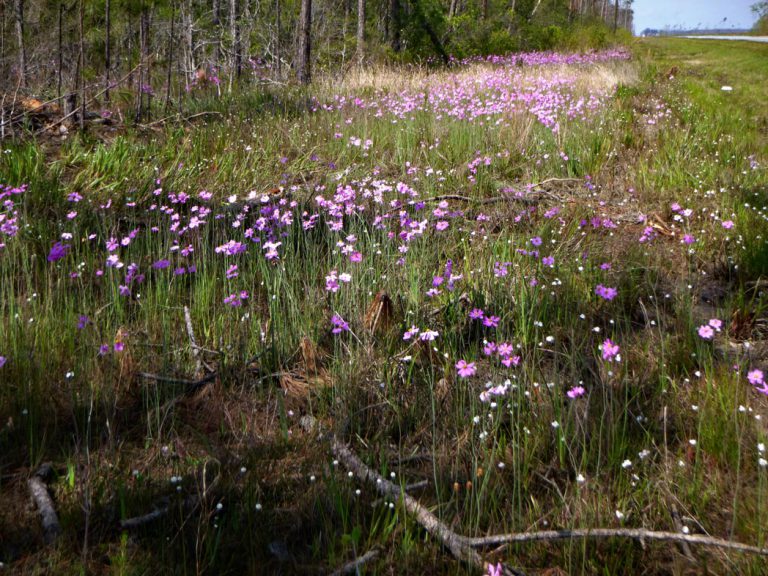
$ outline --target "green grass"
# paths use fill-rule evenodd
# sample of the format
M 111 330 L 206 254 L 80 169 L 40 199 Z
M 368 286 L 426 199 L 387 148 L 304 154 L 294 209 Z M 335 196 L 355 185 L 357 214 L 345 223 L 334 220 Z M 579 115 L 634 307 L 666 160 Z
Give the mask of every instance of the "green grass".
M 0 509 L 0 559 L 16 573 L 302 573 L 335 568 L 376 546 L 383 551 L 369 573 L 466 573 L 397 503 L 377 502 L 376 492 L 335 466 L 327 446 L 302 431 L 299 418 L 309 414 L 344 438 L 376 470 L 401 482 L 430 481 L 415 496 L 461 534 L 474 535 L 553 528 L 630 526 L 674 531 L 673 507 L 691 531 L 765 545 L 767 471 L 758 464 L 758 443 L 766 441 L 767 402 L 746 382 L 746 370 L 766 367 L 766 199 L 768 46 L 655 38 L 636 44 L 632 75 L 615 69 L 622 82 L 598 117 L 563 122 L 558 135 L 535 123 L 471 124 L 418 111 L 398 124 L 364 110 L 305 113 L 331 95 L 330 88 L 268 88 L 190 102 L 191 112 L 218 111 L 185 124 L 75 136 L 63 142 L 8 142 L 0 159 L 0 184 L 29 185 L 18 203 L 23 228 L 0 253 L 0 354 L 10 359 L 0 373 L 0 495 L 3 502 L 26 502 L 26 479 L 41 462 L 52 461 L 58 474 L 50 484 L 65 532 L 55 550 L 43 548 L 35 512 L 21 504 Z M 700 570 L 762 574 L 762 559 L 698 549 L 693 565 L 672 545 L 613 540 L 519 545 L 488 556 L 531 571 L 557 567 L 574 574 L 673 573 Z M 325 215 L 306 233 L 299 222 L 339 185 L 373 189 L 377 180 L 417 187 L 422 201 L 449 193 L 470 198 L 449 203 L 449 211 L 462 211 L 442 236 L 415 240 L 404 256 L 367 211 L 345 216 L 343 233 L 328 230 Z M 232 221 L 250 190 L 284 197 L 296 223 L 285 231 L 278 263 L 268 263 L 253 246 L 246 257 L 223 257 L 214 249 L 234 237 Z M 145 209 L 171 192 L 196 196 L 202 189 L 212 193 L 210 224 L 176 237 L 167 214 Z M 128 298 L 118 294 L 126 270 L 105 267 L 104 240 L 151 227 L 118 253 L 147 276 Z M 373 335 L 366 328 L 366 310 L 379 290 L 392 297 L 392 329 Z M 480 200 L 552 178 L 534 205 L 513 202 L 482 205 Z M 513 342 L 520 365 L 510 370 L 482 356 L 485 339 Z M 169 514 L 137 531 L 120 531 L 118 520 L 145 514 L 162 501 Z M 450 259 L 461 280 L 432 299 L 424 295 Z M 61 262 L 46 262 L 46 254 L 63 231 L 73 233 L 71 252 Z M 200 377 L 208 365 L 220 378 L 190 398 L 182 381 Z M 440 332 L 428 346 L 403 341 L 403 333 L 412 325 Z M 161 255 L 199 268 L 193 276 L 151 267 Z M 353 267 L 336 243 L 352 233 L 365 260 Z M 509 389 L 493 406 L 478 399 L 487 380 L 498 386 L 508 379 Z M 324 279 L 333 270 L 353 272 L 353 281 L 330 294 Z M 555 257 L 553 268 L 517 250 L 540 236 L 541 254 Z M 501 317 L 493 331 L 467 318 L 474 306 Z M 604 362 L 599 347 L 607 337 L 621 345 L 621 363 Z M 712 343 L 697 337 L 697 329 L 713 317 L 725 322 Z M 470 181 L 467 165 L 478 153 L 493 160 Z M 330 318 L 336 312 L 350 323 L 351 333 L 331 335 Z M 478 376 L 456 378 L 458 359 L 476 361 Z M 611 302 L 594 296 L 597 283 L 619 289 Z M 232 309 L 222 299 L 245 289 L 246 305 Z M 184 323 L 188 306 L 199 349 L 192 348 Z M 371 152 L 347 144 L 351 135 L 375 142 Z M 125 343 L 123 352 L 98 356 L 99 345 Z M 692 217 L 675 220 L 672 202 L 694 210 Z M 588 392 L 574 401 L 565 392 L 580 383 Z M 207 496 L 191 509 L 184 500 L 207 489 Z M 508 262 L 506 277 L 493 275 L 496 262 Z M 617 226 L 593 228 L 591 218 L 608 219 Z M 638 242 L 647 226 L 654 227 L 652 242 Z M 85 197 L 78 205 L 66 201 L 72 191 Z M 422 457 L 400 466 L 397 459 L 419 453 Z M 170 381 L 146 379 L 139 373 L 154 373 Z M 697 239 L 690 247 L 680 241 L 685 233 Z M 240 276 L 225 277 L 235 262 Z M 428 201 L 423 218 L 438 206 Z M 91 322 L 77 330 L 81 314 Z M 194 255 L 178 255 L 189 244 Z

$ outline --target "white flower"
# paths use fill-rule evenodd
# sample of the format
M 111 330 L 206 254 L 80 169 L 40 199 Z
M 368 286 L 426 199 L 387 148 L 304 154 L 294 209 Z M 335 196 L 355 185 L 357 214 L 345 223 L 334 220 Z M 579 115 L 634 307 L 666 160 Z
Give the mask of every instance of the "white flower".
M 622 463 L 622 468 L 626 469 L 631 467 L 632 466 L 632 462 L 628 459 L 625 459 Z

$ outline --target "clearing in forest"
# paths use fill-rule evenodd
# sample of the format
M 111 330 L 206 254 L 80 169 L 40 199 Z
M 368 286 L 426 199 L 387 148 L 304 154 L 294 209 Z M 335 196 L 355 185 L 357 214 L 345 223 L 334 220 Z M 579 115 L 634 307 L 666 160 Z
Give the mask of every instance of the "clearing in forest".
M 702 570 L 762 574 L 768 523 L 766 248 L 766 103 L 756 86 L 766 86 L 768 46 L 718 45 L 676 39 L 587 54 L 532 53 L 455 62 L 448 68 L 385 68 L 319 81 L 311 88 L 263 87 L 220 98 L 199 90 L 195 120 L 3 143 L 0 165 L 0 558 L 13 572 L 216 573 L 318 573 L 362 558 L 360 571 L 404 574 L 521 571 L 528 573 L 678 573 Z M 61 531 L 41 531 L 39 510 L 28 506 L 29 480 L 56 510 Z

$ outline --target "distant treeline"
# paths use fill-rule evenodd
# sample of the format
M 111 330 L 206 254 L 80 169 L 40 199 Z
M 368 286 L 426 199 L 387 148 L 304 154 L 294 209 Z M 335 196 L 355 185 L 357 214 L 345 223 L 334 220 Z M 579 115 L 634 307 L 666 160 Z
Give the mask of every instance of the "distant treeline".
M 745 34 L 752 32 L 752 29 L 734 28 L 723 28 L 701 29 L 658 29 L 646 28 L 639 34 L 642 36 L 671 36 L 694 35 L 722 35 Z
M 191 93 L 219 94 L 242 82 L 310 82 L 314 71 L 334 72 L 375 62 L 450 62 L 454 58 L 526 50 L 599 48 L 629 35 L 633 25 L 632 0 L 5 0 L 0 3 L 0 93 L 24 94 L 59 100 L 62 107 L 75 110 L 86 102 L 112 103 L 116 98 L 132 107 L 139 121 L 157 106 L 172 106 Z

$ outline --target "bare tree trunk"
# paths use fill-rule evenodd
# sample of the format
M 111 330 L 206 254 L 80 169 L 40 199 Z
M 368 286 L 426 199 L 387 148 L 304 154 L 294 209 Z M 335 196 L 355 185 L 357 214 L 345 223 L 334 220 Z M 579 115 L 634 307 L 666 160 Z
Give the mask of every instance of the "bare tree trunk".
M 134 38 L 133 25 L 133 18 L 129 16 L 126 23 L 127 30 L 126 47 L 127 58 L 129 65 L 129 71 L 127 81 L 129 89 L 133 89 L 134 76 L 131 58 L 132 56 L 132 50 Z
M 451 0 L 449 8 L 449 12 L 448 14 L 450 18 L 456 16 L 458 8 L 458 0 Z
M 24 40 L 24 0 L 15 0 L 14 8 L 15 18 L 15 23 L 18 47 L 19 52 L 18 56 L 19 76 L 20 85 L 22 88 L 26 87 L 27 73 L 26 54 Z
M 174 33 L 176 9 L 175 1 L 171 0 L 171 17 L 170 32 L 168 48 L 166 83 L 166 88 L 165 101 L 164 105 L 166 110 L 168 109 L 170 103 L 172 75 L 172 69 L 174 54 L 173 48 L 174 46 Z
M 365 58 L 365 31 L 366 9 L 366 0 L 358 0 L 357 38 L 356 53 L 356 59 L 359 66 L 362 66 Z
M 193 27 L 192 8 L 190 0 L 186 0 L 183 5 L 182 25 L 183 27 L 185 55 L 184 65 L 186 69 L 185 72 L 185 87 L 189 87 L 189 81 L 190 75 L 195 74 L 197 67 L 194 55 L 194 46 Z
M 58 44 L 57 48 L 58 52 L 57 79 L 57 96 L 59 100 L 59 104 L 61 107 L 62 89 L 63 63 L 63 13 L 64 7 L 63 3 L 60 3 L 58 13 L 58 23 L 57 28 Z
M 240 46 L 242 58 L 246 62 L 246 66 L 250 62 L 251 54 L 251 33 L 253 29 L 253 20 L 251 10 L 251 0 L 244 0 L 243 8 L 241 12 L 242 16 L 240 22 Z M 260 6 L 257 5 L 257 14 L 259 11 Z
M 233 48 L 233 72 L 236 77 L 240 78 L 242 65 L 241 58 L 240 35 L 238 8 L 238 4 L 237 0 L 230 0 L 229 4 L 230 12 L 229 18 L 230 20 L 230 33 L 232 38 Z
M 311 48 L 312 0 L 301 0 L 301 8 L 298 33 L 299 33 L 297 54 L 296 55 L 296 73 L 298 81 L 302 84 L 309 84 L 311 80 Z
M 110 80 L 111 57 L 111 11 L 110 0 L 106 0 L 105 7 L 105 82 L 106 86 L 105 97 L 105 102 L 110 103 L 111 99 L 110 94 L 110 86 L 111 78 Z
M 488 0 L 482 0 L 482 17 L 485 21 L 488 17 Z
M 79 122 L 81 132 L 85 127 L 86 102 L 85 93 L 85 81 L 84 72 L 85 62 L 84 39 L 84 15 L 85 9 L 84 4 L 84 0 L 79 0 L 79 61 L 78 67 L 79 71 L 78 76 L 79 80 L 80 106 Z
M 616 34 L 617 30 L 618 23 L 619 7 L 619 0 L 615 0 L 614 5 L 614 10 L 613 29 L 613 33 Z
M 138 93 L 136 115 L 136 121 L 141 123 L 146 111 L 146 117 L 149 121 L 151 114 L 151 68 L 149 60 L 149 9 L 146 4 L 142 4 L 140 15 L 140 26 L 139 30 L 140 38 L 140 59 L 139 74 Z M 144 103 L 146 93 L 146 107 Z
M 6 3 L 0 3 L 0 63 L 5 63 L 5 31 Z M 4 66 L 0 67 L 0 75 L 3 75 L 5 73 Z
M 212 5 L 212 12 L 214 32 L 214 41 L 213 66 L 218 67 L 220 56 L 221 33 L 220 26 L 220 0 L 213 0 Z
M 400 0 L 389 0 L 390 4 L 389 7 L 390 15 L 389 13 L 390 27 L 390 41 L 391 47 L 394 52 L 398 52 L 401 50 L 400 9 L 401 11 Z
M 281 51 L 281 17 L 280 19 L 281 9 L 280 0 L 275 0 L 275 42 L 274 53 L 276 64 L 276 72 L 279 79 L 281 76 L 282 64 L 281 60 L 282 56 Z

